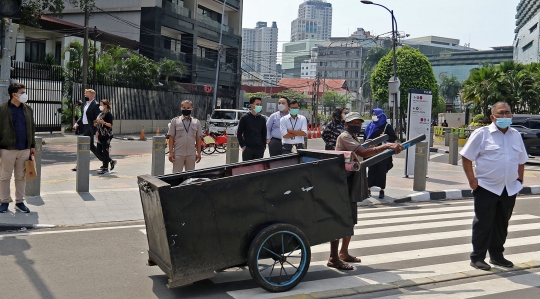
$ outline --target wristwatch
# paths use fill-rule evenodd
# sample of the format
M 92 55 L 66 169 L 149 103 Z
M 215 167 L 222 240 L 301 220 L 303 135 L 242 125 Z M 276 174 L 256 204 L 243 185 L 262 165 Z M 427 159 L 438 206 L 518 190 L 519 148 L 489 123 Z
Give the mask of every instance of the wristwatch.
M 518 178 L 517 181 L 519 181 L 522 185 L 523 181 L 523 180 Z

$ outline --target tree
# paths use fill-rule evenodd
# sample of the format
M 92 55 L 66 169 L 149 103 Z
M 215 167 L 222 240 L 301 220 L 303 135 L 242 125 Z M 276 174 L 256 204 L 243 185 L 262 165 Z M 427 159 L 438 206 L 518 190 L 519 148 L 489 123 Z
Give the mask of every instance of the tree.
M 281 92 L 277 93 L 271 95 L 272 98 L 277 98 L 286 97 L 291 100 L 293 99 L 297 100 L 301 109 L 304 109 L 308 107 L 307 101 L 309 97 L 299 92 L 290 89 L 286 89 Z
M 250 98 L 254 97 L 258 97 L 262 99 L 266 98 L 270 98 L 271 97 L 270 94 L 263 92 L 256 92 L 254 93 L 246 93 L 246 97 L 250 99 Z
M 467 103 L 473 102 L 479 110 L 485 115 L 490 115 L 489 106 L 503 99 L 499 89 L 499 85 L 501 78 L 501 74 L 497 69 L 497 68 L 491 65 L 484 65 L 479 68 L 472 69 L 468 78 L 463 82 L 462 95 L 463 95 L 462 99 Z
M 170 76 L 175 75 L 181 77 L 185 70 L 185 68 L 183 64 L 179 61 L 167 59 L 168 58 L 164 58 L 160 60 L 159 65 L 161 73 L 161 75 L 165 75 L 165 82 L 168 83 L 169 79 Z
M 331 92 L 325 92 L 324 95 L 324 103 L 326 107 L 330 107 L 332 111 L 334 108 L 338 107 L 344 107 L 351 102 L 351 99 L 349 95 L 344 94 L 340 94 L 334 91 L 329 91 Z
M 43 16 L 44 12 L 48 11 L 56 16 L 60 16 L 65 8 L 65 3 L 68 3 L 73 6 L 79 8 L 83 10 L 91 8 L 95 4 L 95 0 L 70 0 L 66 1 L 62 0 L 24 0 L 21 9 L 21 23 L 28 25 L 33 27 L 40 28 L 39 21 L 42 16 Z
M 439 91 L 441 95 L 446 101 L 446 103 L 454 103 L 454 100 L 457 96 L 458 95 L 461 88 L 461 84 L 458 80 L 457 77 L 453 76 L 449 78 L 446 76 L 444 76 L 440 85 L 439 86 Z
M 438 89 L 437 82 L 430 63 L 426 56 L 416 49 L 406 46 L 404 46 L 396 51 L 397 69 L 397 75 L 401 82 L 400 89 L 401 97 L 400 102 L 402 107 L 407 107 L 409 89 L 414 88 L 431 90 L 434 99 L 438 99 Z M 379 61 L 371 76 L 371 87 L 374 100 L 383 103 L 388 102 L 388 81 L 393 75 L 393 54 L 390 52 Z M 432 101 L 434 105 L 438 101 Z
M 446 112 L 446 103 L 445 99 L 441 96 L 440 95 L 436 98 L 433 98 L 434 106 L 433 104 L 432 112 L 432 116 L 436 118 L 439 113 L 443 113 Z

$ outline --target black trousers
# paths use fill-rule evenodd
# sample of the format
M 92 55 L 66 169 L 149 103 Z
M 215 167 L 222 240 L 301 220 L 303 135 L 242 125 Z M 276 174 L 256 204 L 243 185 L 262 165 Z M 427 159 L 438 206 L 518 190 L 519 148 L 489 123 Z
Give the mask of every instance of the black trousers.
M 504 244 L 506 240 L 508 229 L 508 224 L 512 214 L 516 199 L 516 195 L 508 196 L 506 188 L 500 196 L 493 193 L 479 186 L 473 191 L 475 216 L 473 221 L 472 230 L 472 238 L 473 252 L 469 255 L 472 262 L 486 259 L 486 254 L 489 250 L 490 258 L 495 259 L 503 257 L 504 248 Z
M 242 153 L 242 160 L 245 161 L 263 158 L 265 150 L 266 149 L 253 149 L 246 147 L 244 151 Z
M 95 131 L 92 127 L 91 125 L 87 125 L 83 124 L 81 127 L 82 133 L 85 137 L 86 136 L 90 137 L 90 149 L 93 154 L 101 161 L 103 161 L 103 157 L 99 151 L 97 149 L 94 143 Z
M 296 146 L 296 149 L 304 149 L 304 144 L 294 144 L 296 145 L 290 144 L 283 144 L 282 150 L 283 154 L 291 154 L 293 146 Z
M 270 155 L 271 157 L 275 156 L 282 155 L 282 143 L 281 139 L 275 138 L 271 138 L 271 140 L 268 146 Z
M 103 158 L 99 160 L 103 161 L 102 168 L 107 169 L 108 169 L 108 164 L 110 160 L 110 151 L 109 153 L 110 148 L 104 139 L 104 141 L 103 142 L 97 143 L 97 151 L 100 155 Z
M 335 146 L 325 145 L 325 150 L 335 150 Z
M 392 163 L 392 157 L 390 157 L 373 165 L 368 168 L 368 187 L 370 188 L 374 186 L 384 189 L 386 188 L 387 174 L 388 170 L 391 168 L 390 165 Z

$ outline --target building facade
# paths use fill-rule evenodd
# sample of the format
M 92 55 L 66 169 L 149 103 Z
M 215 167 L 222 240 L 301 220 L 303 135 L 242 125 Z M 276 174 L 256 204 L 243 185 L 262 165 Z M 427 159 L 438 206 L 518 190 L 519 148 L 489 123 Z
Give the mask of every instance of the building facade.
M 258 22 L 255 29 L 247 28 L 242 28 L 242 68 L 244 72 L 255 73 L 259 74 L 266 79 L 271 79 L 271 81 L 266 84 L 277 84 L 280 80 L 276 80 L 277 74 L 276 66 L 277 60 L 277 53 L 278 31 L 276 22 L 273 22 L 271 27 L 268 27 L 266 22 Z M 257 78 L 261 76 L 253 76 Z
M 311 52 L 312 48 L 324 43 L 326 41 L 320 40 L 314 40 L 309 39 L 296 42 L 284 43 L 282 47 L 282 73 L 284 78 L 301 78 L 301 71 L 302 63 L 307 60 L 311 59 Z
M 186 66 L 186 71 L 180 82 L 214 85 L 216 70 L 219 62 L 220 69 L 219 74 L 218 89 L 238 93 L 240 89 L 240 80 L 241 46 L 242 40 L 241 31 L 243 0 L 227 0 L 223 15 L 223 0 L 95 0 L 95 7 L 91 13 L 89 27 L 96 27 L 100 30 L 134 41 L 134 47 L 142 54 L 154 60 L 165 58 L 181 61 Z M 81 10 L 70 5 L 69 1 L 65 0 L 65 9 L 63 13 L 62 20 L 80 25 L 84 24 L 84 14 Z M 221 52 L 219 46 L 220 34 L 222 34 L 222 43 Z
M 533 62 L 540 62 L 540 31 L 538 27 L 540 20 L 540 0 L 521 0 L 517 6 L 515 36 L 513 44 L 513 60 L 519 62 L 527 64 Z
M 324 0 L 306 0 L 299 6 L 297 19 L 293 20 L 291 24 L 291 42 L 294 42 L 309 39 L 327 40 L 331 37 L 332 23 L 332 4 L 328 3 Z

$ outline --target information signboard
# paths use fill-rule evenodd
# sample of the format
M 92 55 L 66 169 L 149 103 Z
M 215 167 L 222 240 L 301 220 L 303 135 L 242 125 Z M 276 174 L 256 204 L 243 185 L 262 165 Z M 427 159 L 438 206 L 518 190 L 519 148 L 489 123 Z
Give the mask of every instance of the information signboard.
M 413 89 L 409 89 L 408 106 L 407 137 L 406 139 L 409 140 L 422 134 L 425 134 L 428 142 L 428 148 L 431 146 L 430 141 L 431 120 L 432 102 L 432 90 Z M 405 165 L 405 176 L 414 175 L 415 153 L 415 146 L 410 147 L 412 148 L 407 149 Z

